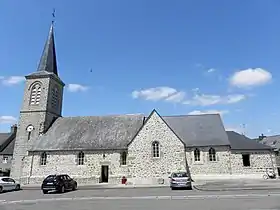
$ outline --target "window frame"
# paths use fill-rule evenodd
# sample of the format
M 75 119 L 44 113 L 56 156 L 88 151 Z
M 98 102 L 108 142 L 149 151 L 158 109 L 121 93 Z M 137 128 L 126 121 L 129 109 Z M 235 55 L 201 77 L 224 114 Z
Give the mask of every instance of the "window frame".
M 82 151 L 81 150 L 78 154 L 77 160 L 77 164 L 81 166 L 84 165 L 85 165 L 85 153 Z
M 208 151 L 209 161 L 212 162 L 216 162 L 217 160 L 216 150 L 215 149 L 211 147 Z
M 200 162 L 201 160 L 201 154 L 199 149 L 197 148 L 195 148 L 194 153 L 194 161 L 196 162 Z
M 153 141 L 152 144 L 152 157 L 155 158 L 160 158 L 160 143 L 157 141 Z
M 47 153 L 45 152 L 43 152 L 40 157 L 40 164 L 41 166 L 45 166 L 47 163 Z
M 120 162 L 121 166 L 126 166 L 127 164 L 127 153 L 128 152 L 124 151 L 120 154 Z
M 35 83 L 31 86 L 30 91 L 30 102 L 29 100 L 30 105 L 34 106 L 39 105 L 41 100 L 42 86 L 38 81 L 37 83 Z

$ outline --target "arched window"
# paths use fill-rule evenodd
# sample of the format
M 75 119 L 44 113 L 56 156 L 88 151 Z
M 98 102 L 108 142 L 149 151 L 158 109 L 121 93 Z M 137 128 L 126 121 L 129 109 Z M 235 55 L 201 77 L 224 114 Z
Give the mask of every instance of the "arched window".
M 216 161 L 216 152 L 214 148 L 210 148 L 209 151 L 209 161 Z
M 196 161 L 200 161 L 200 150 L 196 148 L 194 151 L 194 160 Z
M 35 83 L 31 89 L 30 104 L 33 105 L 38 105 L 40 103 L 41 91 L 41 85 L 38 83 L 36 83 L 36 85 Z
M 78 157 L 78 165 L 84 165 L 84 160 L 85 156 L 83 152 L 81 152 L 83 151 L 79 152 Z
M 152 147 L 153 157 L 157 158 L 160 157 L 159 142 L 155 141 L 152 143 Z
M 59 93 L 58 92 L 58 88 L 56 87 L 54 88 L 52 88 L 51 95 L 52 95 L 51 98 L 51 105 L 53 108 L 57 108 L 59 103 L 58 100 Z
M 40 165 L 46 165 L 47 161 L 47 156 L 46 152 L 43 152 L 41 155 L 40 161 Z
M 121 165 L 127 165 L 127 151 L 126 153 L 125 151 L 121 153 Z

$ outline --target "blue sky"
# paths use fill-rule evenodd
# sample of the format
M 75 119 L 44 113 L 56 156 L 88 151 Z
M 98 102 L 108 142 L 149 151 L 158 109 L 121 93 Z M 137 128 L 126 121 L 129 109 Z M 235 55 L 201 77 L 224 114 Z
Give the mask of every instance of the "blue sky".
M 0 130 L 5 132 L 18 116 L 22 101 L 24 83 L 23 76 L 36 70 L 50 26 L 52 9 L 56 7 L 55 37 L 56 41 L 59 75 L 66 84 L 63 108 L 63 115 L 100 115 L 134 113 L 144 113 L 148 115 L 155 107 L 161 115 L 196 114 L 217 112 L 221 113 L 226 128 L 245 132 L 252 137 L 257 136 L 261 133 L 272 135 L 280 132 L 278 119 L 280 115 L 279 79 L 280 55 L 280 0 L 237 0 L 233 1 L 215 0 L 134 0 L 85 0 L 81 2 L 72 0 L 48 1 L 27 0 L 23 1 L 9 0 L 2 0 L 0 4 L 0 16 L 2 27 L 0 35 L 0 95 L 2 99 L 0 108 Z

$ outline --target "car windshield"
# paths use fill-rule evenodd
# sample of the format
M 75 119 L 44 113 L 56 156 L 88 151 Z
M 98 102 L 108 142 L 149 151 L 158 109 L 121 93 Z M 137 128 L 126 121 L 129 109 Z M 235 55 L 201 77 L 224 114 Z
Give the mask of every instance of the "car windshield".
M 187 173 L 185 172 L 181 172 L 179 173 L 175 173 L 174 172 L 173 177 L 188 177 Z
M 51 175 L 47 177 L 46 176 L 45 181 L 54 181 L 56 177 L 57 176 Z

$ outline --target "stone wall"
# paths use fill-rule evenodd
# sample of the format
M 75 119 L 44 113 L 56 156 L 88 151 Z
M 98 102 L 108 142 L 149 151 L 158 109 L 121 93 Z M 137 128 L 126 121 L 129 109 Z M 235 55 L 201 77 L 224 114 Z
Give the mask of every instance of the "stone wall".
M 58 174 L 65 173 L 69 175 L 77 180 L 79 184 L 94 184 L 99 183 L 99 179 L 101 175 L 101 165 L 109 165 L 109 178 L 108 183 L 115 184 L 121 184 L 121 177 L 127 175 L 127 166 L 122 166 L 120 163 L 120 151 L 94 152 L 85 152 L 85 161 L 84 165 L 78 165 L 77 160 L 78 152 L 49 152 L 47 156 L 47 161 L 46 165 L 40 165 L 40 154 L 36 154 L 27 156 L 24 160 L 24 166 L 22 170 L 22 180 L 24 184 L 41 184 L 42 180 L 47 176 L 51 174 Z
M 231 165 L 230 162 L 230 150 L 228 146 L 215 146 L 214 148 L 216 152 L 216 161 L 210 161 L 209 158 L 209 151 L 210 147 L 203 147 L 187 148 L 186 151 L 186 155 L 192 177 L 195 179 L 197 176 L 201 175 L 205 175 L 226 174 L 230 174 Z M 200 153 L 200 161 L 195 161 L 194 156 L 194 151 L 196 148 L 199 149 Z
M 135 138 L 128 147 L 128 155 L 129 177 L 129 181 L 136 184 L 155 184 L 164 180 L 168 180 L 169 173 L 178 170 L 186 170 L 185 152 L 184 145 L 159 116 L 156 112 L 153 112 L 151 116 Z M 154 158 L 152 152 L 152 141 L 158 141 L 160 146 L 160 158 Z
M 275 156 L 272 152 L 266 151 L 232 151 L 231 154 L 231 158 L 232 174 L 263 174 L 267 168 L 275 168 L 276 166 L 276 161 Z M 250 154 L 250 166 L 248 167 L 243 166 L 243 163 L 242 154 Z

